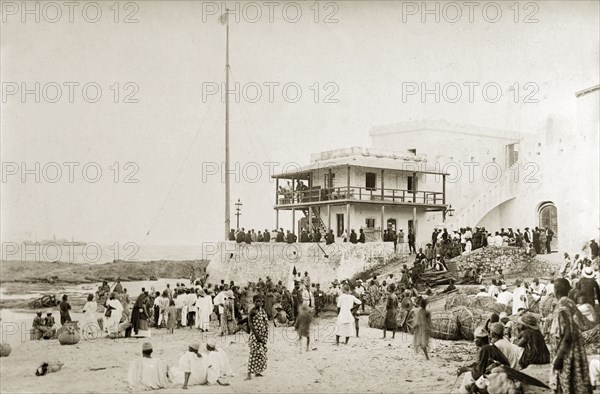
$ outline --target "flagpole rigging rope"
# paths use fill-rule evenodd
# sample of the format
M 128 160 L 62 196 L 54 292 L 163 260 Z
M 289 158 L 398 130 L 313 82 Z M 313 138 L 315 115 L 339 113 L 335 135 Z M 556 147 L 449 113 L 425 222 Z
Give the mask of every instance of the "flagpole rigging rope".
M 212 106 L 212 100 L 208 106 L 198 129 L 197 129 L 191 144 L 189 146 L 186 154 L 183 160 L 180 165 L 176 175 L 171 184 L 167 194 L 163 200 L 160 208 L 152 220 L 144 237 L 138 247 L 138 251 L 147 239 L 157 219 L 164 209 L 165 206 L 183 169 L 184 165 L 185 165 L 196 142 L 204 124 L 206 121 L 209 112 Z

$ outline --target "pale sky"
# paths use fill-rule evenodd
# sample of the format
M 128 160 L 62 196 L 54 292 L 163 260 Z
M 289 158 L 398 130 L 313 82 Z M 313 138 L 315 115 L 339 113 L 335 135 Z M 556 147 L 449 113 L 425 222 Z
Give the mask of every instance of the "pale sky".
M 224 186 L 217 174 L 203 177 L 202 170 L 224 160 L 224 105 L 218 94 L 203 99 L 203 88 L 224 82 L 225 28 L 212 13 L 214 3 L 186 1 L 143 1 L 120 4 L 118 17 L 110 2 L 99 2 L 102 14 L 97 24 L 86 21 L 81 12 L 87 2 L 79 2 L 69 23 L 69 8 L 62 6 L 60 19 L 54 9 L 41 7 L 39 24 L 34 15 L 22 14 L 21 2 L 3 4 L 1 34 L 2 122 L 2 155 L 1 228 L 3 241 L 63 237 L 105 244 L 142 241 L 151 226 L 145 244 L 193 245 L 224 237 Z M 539 131 L 549 115 L 562 119 L 572 127 L 576 121 L 574 92 L 599 83 L 599 2 L 528 2 L 519 3 L 519 23 L 515 23 L 514 2 L 500 2 L 502 14 L 497 23 L 487 22 L 482 15 L 483 1 L 470 22 L 467 7 L 456 24 L 430 15 L 424 24 L 420 13 L 402 16 L 408 3 L 386 2 L 317 2 L 319 23 L 315 23 L 315 2 L 297 3 L 303 12 L 297 24 L 283 19 L 283 1 L 275 8 L 271 24 L 266 4 L 257 2 L 263 17 L 251 24 L 255 11 L 238 4 L 242 11 L 239 23 L 231 19 L 230 62 L 234 81 L 239 82 L 246 96 L 231 104 L 231 157 L 252 179 L 256 175 L 248 163 L 259 163 L 263 171 L 258 181 L 232 179 L 232 227 L 235 223 L 233 202 L 240 198 L 244 204 L 241 226 L 259 229 L 275 227 L 274 186 L 264 162 L 278 162 L 277 170 L 288 161 L 307 165 L 312 152 L 355 146 L 370 146 L 368 132 L 372 126 L 421 119 L 434 119 L 530 133 Z M 485 102 L 480 88 L 475 88 L 474 102 L 435 102 L 430 95 L 423 104 L 418 95 L 402 100 L 403 83 L 425 84 L 431 90 L 438 81 L 442 86 L 454 82 L 462 86 L 465 97 L 469 90 L 463 83 L 498 83 L 505 95 L 496 103 Z M 538 103 L 522 103 L 527 82 L 536 86 Z M 282 85 L 294 84 L 302 89 L 302 97 L 293 104 L 294 89 L 288 90 L 287 102 L 282 95 Z M 21 181 L 22 162 L 31 170 L 40 162 L 39 184 L 32 173 Z M 94 165 L 103 171 L 98 183 L 83 178 L 82 167 L 88 163 L 88 176 L 95 177 Z M 521 89 L 520 104 L 514 104 L 508 89 L 517 82 Z M 21 98 L 21 87 L 34 90 L 35 82 L 40 82 L 39 104 L 33 93 Z M 96 103 L 93 85 L 83 97 L 82 86 L 95 82 L 103 91 Z M 74 178 L 71 184 L 67 162 L 74 162 Z M 55 183 L 49 182 L 56 176 L 54 162 L 63 170 Z M 124 103 L 125 96 L 133 92 L 137 103 Z M 252 104 L 256 85 L 264 94 Z M 138 23 L 122 23 L 131 12 Z M 274 84 L 273 102 L 269 102 L 269 82 Z M 93 20 L 96 10 L 87 8 L 87 18 Z M 331 13 L 338 23 L 323 23 Z M 118 183 L 114 180 L 116 162 L 120 168 Z M 69 102 L 69 82 L 73 88 L 73 103 Z M 294 10 L 288 6 L 286 18 L 294 17 Z M 537 23 L 522 23 L 529 14 Z M 139 183 L 124 183 L 127 174 Z M 56 101 L 56 86 L 61 87 L 62 96 Z M 337 102 L 323 102 L 329 93 Z M 290 228 L 291 222 L 282 221 L 281 226 Z M 451 18 L 455 11 L 446 9 Z

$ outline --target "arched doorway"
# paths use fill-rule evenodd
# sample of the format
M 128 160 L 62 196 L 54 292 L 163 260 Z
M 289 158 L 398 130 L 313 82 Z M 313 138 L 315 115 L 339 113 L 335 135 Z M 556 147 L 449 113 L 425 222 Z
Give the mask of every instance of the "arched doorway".
M 554 233 L 554 235 L 550 245 L 552 251 L 558 251 L 558 234 L 557 209 L 553 202 L 545 202 L 540 205 L 538 210 L 539 222 L 539 228 L 543 229 L 547 228 L 551 229 Z
M 396 219 L 390 218 L 387 221 L 387 230 L 397 231 L 396 230 Z

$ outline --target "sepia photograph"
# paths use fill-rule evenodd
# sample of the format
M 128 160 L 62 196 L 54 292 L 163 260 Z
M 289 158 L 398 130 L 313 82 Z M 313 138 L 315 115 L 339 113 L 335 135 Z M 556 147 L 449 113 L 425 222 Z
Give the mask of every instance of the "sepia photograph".
M 0 0 L 0 393 L 367 393 L 600 394 L 600 0 L 397 1 L 361 0 L 236 1 L 168 0 Z

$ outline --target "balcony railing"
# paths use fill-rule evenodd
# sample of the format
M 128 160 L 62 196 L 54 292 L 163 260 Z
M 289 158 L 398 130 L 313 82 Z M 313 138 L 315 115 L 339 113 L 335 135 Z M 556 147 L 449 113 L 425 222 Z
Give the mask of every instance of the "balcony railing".
M 322 188 L 318 187 L 299 191 L 279 191 L 277 194 L 277 205 L 281 206 L 308 203 L 334 201 L 339 200 L 362 201 L 379 201 L 397 203 L 411 203 L 440 205 L 444 203 L 443 192 L 425 191 L 415 191 L 398 189 L 376 188 L 370 188 L 353 186 L 347 187 L 347 186 L 342 187 Z

